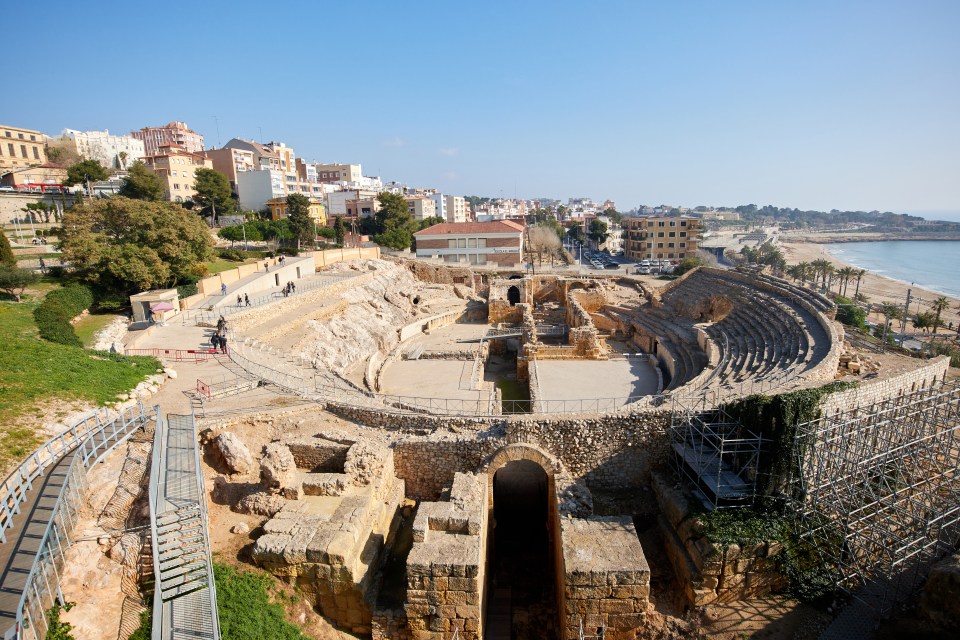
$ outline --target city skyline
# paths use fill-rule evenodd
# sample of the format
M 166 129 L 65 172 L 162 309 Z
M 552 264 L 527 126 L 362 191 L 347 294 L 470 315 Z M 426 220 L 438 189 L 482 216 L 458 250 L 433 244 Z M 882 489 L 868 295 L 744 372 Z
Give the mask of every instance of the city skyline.
M 66 28 L 30 56 L 38 70 L 54 70 L 81 51 L 101 63 L 65 82 L 66 100 L 44 91 L 20 91 L 1 110 L 4 123 L 56 134 L 63 128 L 123 133 L 180 119 L 205 136 L 208 149 L 234 137 L 283 141 L 309 161 L 362 163 L 366 174 L 465 195 L 613 199 L 624 210 L 641 204 L 710 205 L 770 204 L 805 209 L 886 210 L 960 220 L 960 160 L 952 151 L 960 142 L 960 45 L 949 31 L 960 16 L 956 3 L 930 1 L 901 6 L 895 3 L 808 4 L 802 9 L 746 3 L 720 7 L 706 2 L 666 7 L 607 2 L 600 9 L 569 3 L 463 6 L 419 2 L 412 8 L 370 1 L 348 15 L 282 1 L 271 6 L 273 14 L 289 17 L 280 28 L 266 29 L 251 3 L 166 4 L 164 10 L 201 28 L 172 30 L 161 22 L 146 27 L 138 8 L 106 2 L 94 13 L 66 3 L 51 3 Z M 17 5 L 5 11 L 15 19 L 27 19 L 29 10 Z M 28 30 L 11 33 L 13 45 L 28 45 Z

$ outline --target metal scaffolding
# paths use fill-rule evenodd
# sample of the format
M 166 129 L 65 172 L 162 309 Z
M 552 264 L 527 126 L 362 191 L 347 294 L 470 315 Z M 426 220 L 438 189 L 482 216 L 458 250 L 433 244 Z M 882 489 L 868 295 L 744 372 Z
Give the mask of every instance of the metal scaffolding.
M 674 402 L 670 432 L 676 470 L 679 476 L 687 480 L 694 492 L 707 509 L 750 505 L 755 497 L 759 458 L 766 441 L 758 434 L 747 429 L 721 409 L 705 410 L 700 401 L 694 406 L 684 407 L 680 402 Z
M 797 535 L 811 543 L 827 569 L 834 571 L 837 586 L 857 598 L 878 616 L 888 615 L 894 605 L 912 594 L 934 561 L 957 548 L 960 534 L 960 382 L 944 381 L 896 398 L 823 417 L 798 426 L 795 450 L 796 462 L 792 501 Z

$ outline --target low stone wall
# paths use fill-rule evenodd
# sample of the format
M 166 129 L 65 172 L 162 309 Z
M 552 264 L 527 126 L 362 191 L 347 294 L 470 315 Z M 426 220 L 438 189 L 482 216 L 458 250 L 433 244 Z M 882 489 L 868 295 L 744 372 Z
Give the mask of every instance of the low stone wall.
M 778 572 L 778 556 L 784 551 L 780 541 L 767 541 L 745 547 L 735 544 L 723 546 L 714 543 L 703 534 L 703 527 L 695 515 L 699 512 L 689 500 L 683 489 L 669 475 L 654 473 L 652 484 L 660 510 L 659 523 L 666 551 L 688 601 L 693 606 L 702 606 L 718 601 L 734 601 L 763 596 L 783 590 L 788 586 L 788 580 Z
M 827 396 L 821 406 L 822 415 L 827 416 L 857 408 L 868 410 L 872 404 L 892 399 L 917 390 L 931 386 L 934 382 L 945 379 L 949 365 L 949 356 L 942 356 L 932 359 L 923 366 L 900 375 L 874 382 L 862 382 L 855 388 Z
M 343 473 L 347 453 L 352 443 L 338 443 L 307 441 L 294 441 L 285 443 L 292 453 L 298 468 L 309 470 L 315 473 Z

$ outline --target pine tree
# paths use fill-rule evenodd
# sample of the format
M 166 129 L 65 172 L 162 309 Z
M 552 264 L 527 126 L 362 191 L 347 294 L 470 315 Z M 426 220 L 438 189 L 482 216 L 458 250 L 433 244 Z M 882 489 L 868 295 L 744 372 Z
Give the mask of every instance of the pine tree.
M 17 264 L 16 258 L 13 252 L 10 244 L 4 232 L 0 229 L 0 265 L 16 268 Z

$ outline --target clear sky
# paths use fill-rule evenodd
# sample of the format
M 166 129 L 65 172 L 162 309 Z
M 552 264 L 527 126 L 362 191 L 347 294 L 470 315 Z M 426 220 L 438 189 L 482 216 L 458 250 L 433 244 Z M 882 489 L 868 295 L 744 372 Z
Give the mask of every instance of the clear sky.
M 795 207 L 960 213 L 960 2 L 954 0 L 754 2 L 722 1 L 590 2 L 246 1 L 85 2 L 49 0 L 41 5 L 19 2 L 3 6 L 4 32 L 5 59 L 0 122 L 57 133 L 65 127 L 120 132 L 181 119 L 206 136 L 208 146 L 237 137 L 284 141 L 308 160 L 362 163 L 366 174 L 467 195 L 612 199 L 624 210 L 642 204 L 702 205 L 770 204 Z

